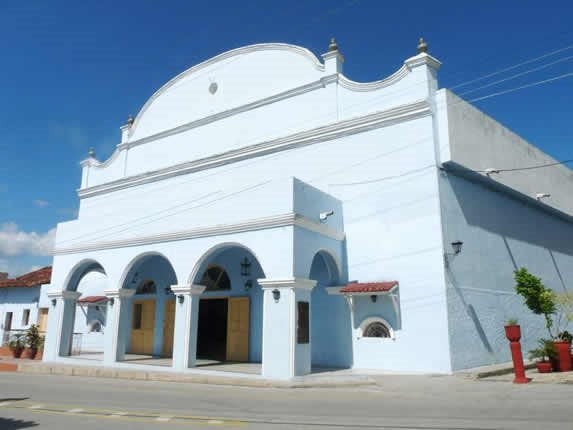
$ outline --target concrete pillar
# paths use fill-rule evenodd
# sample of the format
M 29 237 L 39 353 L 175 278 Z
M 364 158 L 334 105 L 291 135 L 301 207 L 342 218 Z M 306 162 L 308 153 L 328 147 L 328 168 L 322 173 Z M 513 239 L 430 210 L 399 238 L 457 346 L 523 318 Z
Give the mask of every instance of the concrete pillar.
M 46 293 L 51 303 L 48 312 L 48 319 L 47 330 L 44 348 L 43 361 L 57 361 L 58 357 L 63 356 L 68 356 L 71 351 L 71 344 L 73 336 L 74 323 L 75 319 L 76 301 L 82 294 L 74 291 L 55 291 Z
M 274 379 L 287 379 L 311 373 L 311 330 L 310 323 L 311 319 L 310 310 L 311 292 L 317 281 L 300 278 L 290 278 L 288 279 L 258 279 L 264 293 L 263 304 L 263 334 L 262 357 L 262 374 L 265 378 Z M 308 303 L 308 341 L 302 341 L 297 340 L 299 302 Z
M 131 305 L 131 299 L 135 292 L 133 289 L 120 288 L 111 290 L 103 290 L 108 299 L 107 308 L 106 323 L 104 335 L 104 364 L 111 365 L 118 361 L 122 361 L 124 359 L 130 327 L 129 314 L 128 310 Z
M 175 321 L 173 351 L 173 368 L 177 370 L 182 370 L 195 366 L 196 358 L 198 318 L 200 296 L 203 292 L 206 286 L 198 285 L 174 285 L 171 288 L 176 297 L 175 312 Z
M 165 296 L 158 288 L 158 292 L 156 300 L 155 316 L 154 333 L 153 356 L 161 356 L 163 348 L 163 331 L 165 312 Z

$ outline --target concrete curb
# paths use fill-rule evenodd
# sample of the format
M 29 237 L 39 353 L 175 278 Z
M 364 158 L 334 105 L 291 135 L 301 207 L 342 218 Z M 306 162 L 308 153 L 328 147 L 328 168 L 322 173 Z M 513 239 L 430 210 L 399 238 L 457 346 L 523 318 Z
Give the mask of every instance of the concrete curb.
M 51 363 L 18 363 L 18 372 L 33 374 L 43 374 L 73 376 L 94 377 L 135 380 L 171 382 L 248 387 L 273 388 L 328 388 L 369 386 L 376 385 L 376 380 L 367 376 L 358 375 L 330 376 L 324 377 L 318 376 L 302 377 L 289 381 L 270 380 L 258 378 L 212 375 L 186 373 L 142 371 L 106 367 L 84 366 L 79 366 Z

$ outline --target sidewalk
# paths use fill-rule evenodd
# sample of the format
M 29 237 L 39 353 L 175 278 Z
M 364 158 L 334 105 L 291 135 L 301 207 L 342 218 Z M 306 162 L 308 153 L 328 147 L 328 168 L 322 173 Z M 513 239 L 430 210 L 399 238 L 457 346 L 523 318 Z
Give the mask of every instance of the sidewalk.
M 369 375 L 357 374 L 350 369 L 322 372 L 295 378 L 287 381 L 265 379 L 261 375 L 224 371 L 216 371 L 197 368 L 191 368 L 181 372 L 175 372 L 168 368 L 147 365 L 129 366 L 123 366 L 121 362 L 115 367 L 95 366 L 82 363 L 52 363 L 17 360 L 13 360 L 17 365 L 17 371 L 30 374 L 44 374 L 125 379 L 193 383 L 217 385 L 226 385 L 250 387 L 297 388 L 329 388 L 371 386 L 376 385 L 376 380 Z
M 514 378 L 513 364 L 511 362 L 501 364 L 482 367 L 460 371 L 455 373 L 458 376 L 475 380 L 502 382 L 512 383 Z M 534 362 L 530 361 L 525 361 L 526 377 L 531 378 L 532 383 L 568 384 L 573 384 L 573 371 L 565 372 L 538 373 Z

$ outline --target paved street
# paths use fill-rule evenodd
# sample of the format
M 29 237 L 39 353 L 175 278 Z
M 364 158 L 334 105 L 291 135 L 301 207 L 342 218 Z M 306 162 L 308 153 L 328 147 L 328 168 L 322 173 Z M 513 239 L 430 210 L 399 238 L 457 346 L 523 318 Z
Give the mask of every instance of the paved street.
M 279 389 L 245 388 L 145 381 L 1 373 L 0 378 L 0 430 L 35 428 L 56 430 L 78 428 L 85 430 L 106 428 L 117 429 L 209 429 L 213 428 L 278 429 L 453 429 L 458 430 L 501 429 L 572 429 L 573 384 L 532 384 L 520 386 L 498 381 L 472 381 L 458 377 L 428 376 L 386 376 L 377 378 L 378 386 L 354 388 L 318 389 Z

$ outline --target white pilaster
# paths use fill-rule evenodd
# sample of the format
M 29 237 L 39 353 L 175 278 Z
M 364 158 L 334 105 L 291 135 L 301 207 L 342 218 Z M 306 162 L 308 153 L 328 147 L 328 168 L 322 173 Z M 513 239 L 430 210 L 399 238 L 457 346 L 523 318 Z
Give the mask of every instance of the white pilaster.
M 76 301 L 82 294 L 74 291 L 52 291 L 47 293 L 50 303 L 50 307 L 48 313 L 48 319 L 47 330 L 44 348 L 43 361 L 56 361 L 59 356 L 66 356 L 70 354 L 71 345 L 75 315 Z
M 316 281 L 302 278 L 291 278 L 287 279 L 258 279 L 264 293 L 263 306 L 263 334 L 262 357 L 262 373 L 264 377 L 272 379 L 287 379 L 311 373 L 311 329 L 310 325 L 311 295 L 312 288 L 316 285 Z M 308 302 L 309 308 L 308 320 L 309 339 L 308 343 L 297 343 L 298 302 Z
M 131 303 L 131 299 L 136 290 L 122 288 L 110 290 L 103 290 L 108 299 L 107 308 L 106 323 L 104 335 L 104 364 L 110 365 L 116 362 L 124 359 L 126 348 L 126 341 L 130 325 L 128 318 L 129 314 L 128 310 Z
M 175 313 L 174 341 L 173 346 L 173 360 L 172 365 L 174 369 L 181 370 L 195 366 L 196 359 L 197 333 L 199 306 L 199 299 L 206 287 L 201 285 L 175 285 L 170 288 L 176 296 Z

